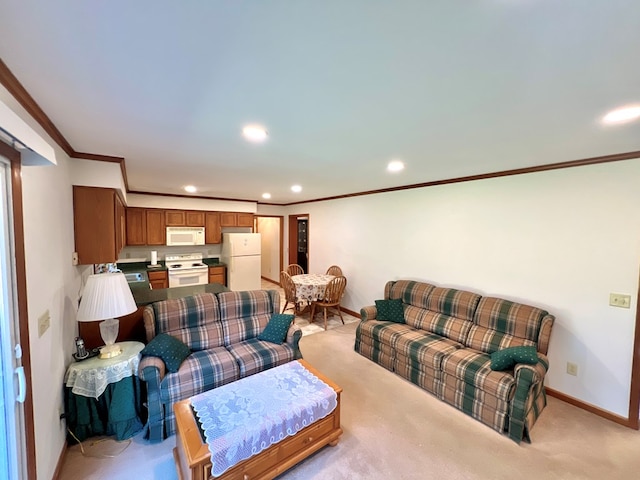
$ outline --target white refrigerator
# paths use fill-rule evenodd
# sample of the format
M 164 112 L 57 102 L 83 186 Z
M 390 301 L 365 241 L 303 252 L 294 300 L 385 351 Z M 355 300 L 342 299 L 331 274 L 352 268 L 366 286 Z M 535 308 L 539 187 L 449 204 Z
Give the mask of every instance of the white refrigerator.
M 261 237 L 259 233 L 223 233 L 222 242 L 221 260 L 227 265 L 227 286 L 232 291 L 261 290 Z

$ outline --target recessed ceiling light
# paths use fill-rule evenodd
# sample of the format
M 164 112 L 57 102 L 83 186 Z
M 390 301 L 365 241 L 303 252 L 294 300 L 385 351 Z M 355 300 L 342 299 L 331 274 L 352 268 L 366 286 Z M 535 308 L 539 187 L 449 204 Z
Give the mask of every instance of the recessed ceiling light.
M 291 188 L 292 191 L 296 193 L 298 193 L 302 191 L 302 187 L 299 185 L 293 185 Z
M 198 190 L 197 189 L 195 186 L 191 185 L 188 185 L 184 187 L 185 192 L 194 193 Z
M 271 198 L 271 194 L 269 193 L 263 193 L 262 196 L 263 199 L 269 199 Z
M 611 111 L 603 117 L 602 122 L 606 124 L 617 124 L 629 122 L 640 118 L 640 105 L 629 105 L 631 106 L 622 107 Z
M 387 170 L 390 172 L 398 172 L 404 169 L 404 164 L 402 161 L 398 160 L 394 160 L 388 163 Z
M 262 142 L 267 138 L 268 134 L 265 128 L 259 125 L 248 125 L 243 128 L 242 133 L 245 138 L 246 139 L 252 142 Z

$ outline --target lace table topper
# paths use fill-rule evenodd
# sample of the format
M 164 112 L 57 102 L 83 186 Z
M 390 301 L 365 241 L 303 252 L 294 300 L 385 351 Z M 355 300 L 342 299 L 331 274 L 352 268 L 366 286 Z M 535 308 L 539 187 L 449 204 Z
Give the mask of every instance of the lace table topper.
M 96 357 L 74 363 L 69 366 L 65 376 L 65 385 L 70 388 L 74 394 L 97 399 L 105 390 L 108 384 L 115 383 L 127 377 L 137 375 L 140 357 L 139 353 L 144 348 L 144 344 L 139 342 L 117 342 L 122 349 L 122 353 L 115 357 L 107 359 Z
M 321 299 L 323 299 L 327 284 L 336 276 L 324 274 L 302 274 L 293 276 L 292 279 L 296 288 L 296 297 L 298 301 L 306 302 L 308 304 Z
M 217 477 L 238 463 L 295 434 L 309 425 L 331 413 L 337 407 L 337 394 L 333 389 L 297 362 L 293 361 L 200 394 L 191 398 L 191 403 L 201 424 L 211 454 L 212 474 Z

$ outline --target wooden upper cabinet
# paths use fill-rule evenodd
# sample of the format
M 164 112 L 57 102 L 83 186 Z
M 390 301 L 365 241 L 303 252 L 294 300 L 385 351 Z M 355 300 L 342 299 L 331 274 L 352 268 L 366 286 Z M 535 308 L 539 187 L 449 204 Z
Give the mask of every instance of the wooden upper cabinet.
M 205 211 L 185 211 L 185 216 L 186 226 L 205 227 Z
M 185 226 L 186 224 L 185 211 L 181 210 L 165 210 L 165 222 L 166 226 Z
M 254 227 L 254 214 L 250 213 L 236 212 L 220 212 L 221 224 L 222 227 Z
M 165 211 L 160 209 L 146 209 L 146 245 L 166 245 L 166 234 Z
M 116 210 L 116 251 L 119 253 L 126 244 L 127 239 L 126 236 L 127 229 L 126 228 L 126 209 L 124 203 L 116 193 L 115 197 L 116 205 L 115 204 Z
M 221 231 L 220 212 L 205 212 L 205 244 L 220 244 L 222 240 Z
M 139 246 L 147 244 L 146 210 L 143 208 L 127 208 L 126 213 L 126 244 L 130 246 Z
M 78 264 L 112 263 L 116 262 L 124 241 L 125 221 L 124 206 L 115 189 L 94 187 L 73 186 L 74 230 L 75 249 L 78 254 Z

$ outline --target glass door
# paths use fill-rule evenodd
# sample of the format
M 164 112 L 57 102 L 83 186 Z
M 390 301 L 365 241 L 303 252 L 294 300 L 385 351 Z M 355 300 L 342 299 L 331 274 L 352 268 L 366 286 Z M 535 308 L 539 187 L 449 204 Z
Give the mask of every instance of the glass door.
M 25 455 L 25 429 L 23 404 L 26 390 L 26 382 L 21 360 L 22 354 L 19 342 L 19 326 L 17 313 L 16 276 L 15 272 L 11 192 L 11 164 L 4 158 L 0 156 L 0 215 L 2 222 L 2 230 L 0 234 L 0 359 L 0 472 L 7 472 L 7 478 L 16 479 L 27 478 Z

